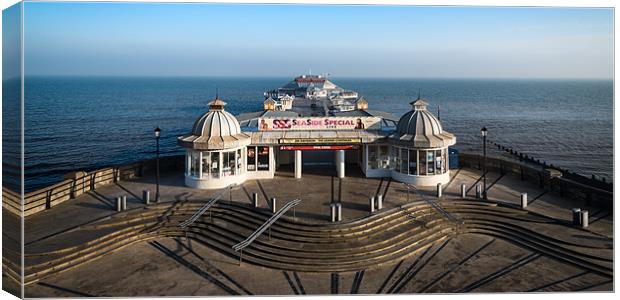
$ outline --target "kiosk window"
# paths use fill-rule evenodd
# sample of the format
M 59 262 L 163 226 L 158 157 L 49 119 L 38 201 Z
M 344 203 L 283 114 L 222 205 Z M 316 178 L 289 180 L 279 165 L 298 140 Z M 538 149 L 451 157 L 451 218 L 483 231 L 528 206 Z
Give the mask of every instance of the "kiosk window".
M 408 150 L 405 148 L 401 148 L 401 170 L 402 173 L 407 174 L 408 172 Z
M 409 150 L 409 174 L 412 175 L 417 175 L 417 151 L 415 150 Z
M 427 151 L 427 152 L 428 172 L 426 173 L 430 175 L 434 174 L 434 169 L 435 171 L 434 164 L 434 151 Z
M 420 175 L 427 175 L 426 161 L 427 155 L 427 151 L 420 151 L 419 154 L 419 162 L 420 168 L 419 166 Z
M 374 145 L 369 145 L 368 148 L 368 164 L 371 169 L 375 169 L 379 168 L 379 160 L 378 153 L 377 149 L 378 147 Z
M 236 152 L 236 172 L 237 174 L 241 174 L 243 170 L 242 166 L 242 162 L 241 149 L 238 149 Z
M 210 172 L 212 177 L 219 177 L 219 159 L 220 153 L 218 152 L 213 152 L 209 154 L 211 158 L 210 161 L 210 168 L 207 169 L 211 171 Z M 204 154 L 203 156 L 203 162 L 205 159 Z M 203 164 L 203 168 L 206 169 L 205 167 Z

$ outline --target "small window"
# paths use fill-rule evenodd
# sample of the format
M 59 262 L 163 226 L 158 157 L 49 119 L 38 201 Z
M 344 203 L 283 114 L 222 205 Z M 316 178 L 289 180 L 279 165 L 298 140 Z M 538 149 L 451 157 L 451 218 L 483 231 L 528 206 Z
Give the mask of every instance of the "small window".
M 368 148 L 368 165 L 370 169 L 375 169 L 379 168 L 379 164 L 378 147 L 374 145 L 369 145 Z
M 417 175 L 417 151 L 415 150 L 409 150 L 409 165 L 408 163 L 409 169 L 409 174 L 412 175 Z
M 420 175 L 427 175 L 426 158 L 427 160 L 427 151 L 419 151 L 419 167 Z
M 434 165 L 434 151 L 427 151 L 427 155 L 428 169 L 427 174 L 430 175 L 434 174 L 435 170 Z
M 203 165 L 203 169 L 205 169 L 210 170 L 211 176 L 216 178 L 219 177 L 219 159 L 220 153 L 218 152 L 214 152 L 210 153 L 211 158 L 210 161 L 210 167 L 206 168 Z M 204 156 L 203 159 L 204 161 Z
M 393 152 L 394 154 L 394 163 L 395 171 L 400 172 L 401 172 L 401 161 L 400 152 L 400 148 L 395 147 Z
M 404 148 L 401 148 L 401 170 L 402 173 L 407 174 L 408 172 L 408 150 Z

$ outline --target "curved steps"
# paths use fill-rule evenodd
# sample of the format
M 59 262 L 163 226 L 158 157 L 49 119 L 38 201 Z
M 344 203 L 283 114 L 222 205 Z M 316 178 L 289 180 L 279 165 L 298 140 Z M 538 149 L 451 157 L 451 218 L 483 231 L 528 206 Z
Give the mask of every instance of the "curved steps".
M 351 271 L 393 263 L 397 259 L 412 255 L 453 234 L 465 232 L 485 234 L 508 240 L 527 248 L 583 267 L 601 274 L 609 274 L 613 270 L 606 266 L 610 259 L 592 256 L 566 247 L 596 247 L 563 240 L 538 233 L 514 223 L 525 222 L 535 222 L 546 223 L 551 221 L 524 211 L 487 202 L 476 202 L 464 200 L 440 201 L 442 208 L 466 222 L 459 226 L 449 221 L 425 202 L 414 202 L 360 219 L 334 224 L 317 225 L 294 220 L 286 216 L 276 222 L 271 229 L 271 240 L 261 237 L 243 251 L 243 260 L 250 263 L 276 269 L 312 272 L 332 272 Z M 202 202 L 188 202 L 167 203 L 131 210 L 82 226 L 82 230 L 88 231 L 122 229 L 96 237 L 82 244 L 46 252 L 26 254 L 26 285 L 48 276 L 65 271 L 135 243 L 164 236 L 173 237 L 187 236 L 233 257 L 240 257 L 231 248 L 268 219 L 272 214 L 266 210 L 257 210 L 247 205 L 221 202 L 214 207 L 212 213 L 213 222 L 209 222 L 209 215 L 205 214 L 184 232 L 177 225 L 191 216 Z M 15 265 L 6 259 L 7 276 L 12 277 L 17 275 Z

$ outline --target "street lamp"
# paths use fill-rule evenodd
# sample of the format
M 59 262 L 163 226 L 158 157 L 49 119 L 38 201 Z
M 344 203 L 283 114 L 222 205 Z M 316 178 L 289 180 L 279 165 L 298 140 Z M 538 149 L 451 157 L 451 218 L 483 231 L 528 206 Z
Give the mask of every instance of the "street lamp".
M 156 141 L 156 186 L 155 203 L 159 203 L 160 199 L 159 184 L 160 171 L 159 164 L 160 144 L 159 142 L 160 140 L 161 129 L 158 127 L 154 130 Z
M 487 200 L 487 195 L 486 174 L 487 169 L 486 162 L 486 145 L 487 129 L 488 128 L 484 127 L 481 129 L 481 133 L 483 140 L 483 188 L 482 195 L 484 200 Z

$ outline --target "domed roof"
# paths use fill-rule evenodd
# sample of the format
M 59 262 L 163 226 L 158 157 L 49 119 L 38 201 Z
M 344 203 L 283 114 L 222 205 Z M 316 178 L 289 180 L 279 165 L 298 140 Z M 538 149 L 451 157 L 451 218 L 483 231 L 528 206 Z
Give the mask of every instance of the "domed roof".
M 396 132 L 389 137 L 399 143 L 410 147 L 421 148 L 427 148 L 446 147 L 456 143 L 456 137 L 452 134 L 444 131 L 440 122 L 434 115 L 427 110 L 428 103 L 420 98 L 410 103 L 414 108 L 399 119 Z
M 225 102 L 217 97 L 214 101 L 209 102 L 209 111 L 196 120 L 193 126 L 190 134 L 179 137 L 178 141 L 181 146 L 188 148 L 203 150 L 225 149 L 238 147 L 249 144 L 250 139 L 249 135 L 242 132 L 238 121 L 233 115 L 224 110 Z

